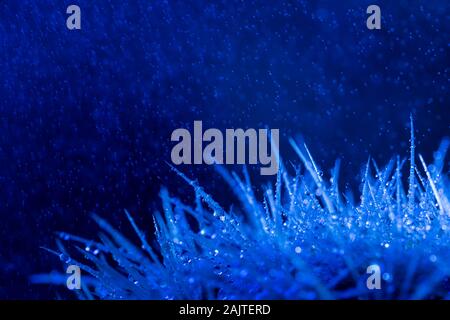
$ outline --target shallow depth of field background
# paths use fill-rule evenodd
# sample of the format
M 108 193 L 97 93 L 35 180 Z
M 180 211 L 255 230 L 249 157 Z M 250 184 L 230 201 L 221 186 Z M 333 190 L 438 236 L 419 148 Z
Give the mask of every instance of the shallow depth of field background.
M 449 56 L 450 6 L 448 1 L 243 1 L 63 0 L 0 0 L 0 299 L 74 297 L 66 288 L 29 284 L 29 275 L 53 270 L 64 273 L 62 262 L 39 247 L 54 247 L 56 231 L 62 230 L 92 238 L 98 230 L 88 216 L 93 212 L 109 220 L 127 235 L 134 236 L 122 212 L 126 207 L 151 236 L 152 212 L 159 208 L 158 191 L 163 184 L 188 203 L 191 194 L 185 183 L 169 170 L 172 130 L 181 127 L 192 129 L 194 120 L 202 120 L 204 128 L 280 128 L 281 154 L 286 160 L 298 161 L 287 143 L 289 136 L 304 139 L 326 176 L 336 157 L 342 159 L 341 189 L 358 191 L 361 167 L 370 155 L 381 165 L 397 154 L 407 156 L 409 137 L 408 121 L 410 113 L 414 114 L 419 152 L 430 160 L 442 137 L 450 136 Z M 234 201 L 227 189 L 209 166 L 183 166 L 182 171 L 195 178 L 226 207 Z M 82 9 L 82 31 L 66 30 L 66 7 L 77 3 Z M 366 29 L 366 7 L 377 3 L 382 9 L 382 30 L 372 31 Z M 257 167 L 251 167 L 255 183 L 273 180 L 259 177 Z

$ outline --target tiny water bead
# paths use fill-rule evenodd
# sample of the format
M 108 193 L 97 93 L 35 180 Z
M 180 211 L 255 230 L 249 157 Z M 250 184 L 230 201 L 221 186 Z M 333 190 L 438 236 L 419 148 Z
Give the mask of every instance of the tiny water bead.
M 391 275 L 392 274 L 387 273 L 383 273 L 382 277 L 384 281 L 387 281 L 388 282 L 392 280 Z
M 248 275 L 248 271 L 245 269 L 244 269 L 240 271 L 240 276 L 244 278 L 245 277 Z
M 59 257 L 61 261 L 67 264 L 68 264 L 73 260 L 70 257 L 64 254 L 60 254 Z

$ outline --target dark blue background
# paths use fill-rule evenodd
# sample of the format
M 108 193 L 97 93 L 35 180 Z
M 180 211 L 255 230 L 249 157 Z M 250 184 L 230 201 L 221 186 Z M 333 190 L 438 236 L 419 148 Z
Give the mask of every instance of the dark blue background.
M 281 133 L 281 153 L 286 159 L 295 160 L 286 139 L 301 133 L 320 165 L 327 170 L 338 156 L 343 160 L 342 186 L 357 191 L 359 169 L 370 153 L 381 164 L 396 154 L 407 155 L 409 113 L 415 115 L 419 150 L 429 160 L 443 137 L 450 134 L 449 93 L 449 1 L 164 1 L 2 0 L 0 4 L 0 228 L 0 298 L 50 298 L 69 295 L 64 288 L 30 285 L 27 278 L 31 274 L 53 270 L 64 271 L 61 262 L 38 247 L 54 247 L 55 231 L 63 230 L 93 238 L 97 230 L 88 217 L 91 211 L 105 217 L 127 234 L 132 234 L 121 209 L 128 208 L 147 232 L 151 232 L 151 212 L 158 207 L 158 190 L 165 184 L 176 195 L 183 195 L 186 189 L 182 181 L 169 171 L 165 161 L 170 161 L 170 133 L 178 127 L 192 128 L 193 120 L 202 120 L 204 127 L 231 128 L 279 128 Z M 183 167 L 184 172 L 194 176 L 224 203 L 231 202 L 220 180 L 213 178 L 213 170 L 204 166 L 197 168 Z M 366 28 L 366 7 L 375 2 L 382 9 L 382 30 L 370 31 Z M 82 9 L 82 31 L 66 30 L 66 7 L 77 3 Z

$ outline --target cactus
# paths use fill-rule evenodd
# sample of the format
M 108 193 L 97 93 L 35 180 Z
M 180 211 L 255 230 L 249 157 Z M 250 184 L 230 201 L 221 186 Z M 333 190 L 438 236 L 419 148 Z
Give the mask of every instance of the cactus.
M 341 194 L 338 183 L 339 160 L 331 171 L 329 180 L 321 172 L 306 145 L 300 146 L 293 140 L 289 141 L 302 162 L 287 168 L 281 159 L 275 185 L 266 185 L 261 196 L 256 197 L 246 167 L 241 175 L 228 171 L 222 166 L 217 167 L 217 173 L 231 188 L 240 204 L 227 211 L 196 182 L 172 166 L 172 171 L 193 188 L 196 198 L 194 205 L 189 205 L 170 195 L 167 189 L 162 188 L 160 194 L 163 211 L 154 213 L 155 236 L 149 237 L 138 227 L 129 213 L 125 213 L 140 240 L 139 244 L 133 243 L 102 218 L 93 216 L 102 231 L 97 242 L 61 232 L 57 250 L 49 250 L 59 256 L 64 263 L 79 265 L 83 271 L 83 287 L 77 293 L 79 298 L 86 299 L 431 299 L 448 299 L 450 267 L 449 234 L 450 225 L 449 176 L 444 171 L 444 158 L 450 142 L 445 139 L 434 156 L 434 163 L 428 166 L 420 153 L 416 164 L 415 157 L 414 134 L 411 120 L 411 153 L 408 161 L 395 157 L 385 167 L 379 167 L 372 158 L 365 165 L 359 201 L 354 201 L 351 193 Z M 381 273 L 381 290 L 369 290 L 366 284 L 368 266 L 378 265 Z M 60 275 L 33 275 L 33 282 L 65 283 L 65 277 Z M 408 188 L 403 187 L 402 174 L 405 163 L 409 163 Z M 68 248 L 77 248 L 79 253 L 68 253 Z

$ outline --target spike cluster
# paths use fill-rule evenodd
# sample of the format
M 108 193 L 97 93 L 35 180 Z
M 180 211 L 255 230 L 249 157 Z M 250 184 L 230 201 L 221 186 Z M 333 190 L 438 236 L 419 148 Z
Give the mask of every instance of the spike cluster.
M 291 170 L 293 174 L 281 163 L 275 186 L 267 186 L 260 200 L 254 193 L 248 172 L 244 169 L 242 177 L 219 166 L 217 171 L 232 189 L 240 203 L 231 210 L 224 209 L 195 181 L 191 180 L 175 168 L 172 169 L 193 188 L 197 199 L 195 205 L 191 206 L 170 195 L 166 189 L 161 190 L 163 213 L 154 213 L 156 235 L 147 237 L 138 227 L 129 213 L 125 212 L 141 243 L 137 246 L 129 241 L 107 222 L 99 217 L 93 217 L 103 231 L 97 242 L 62 233 L 61 239 L 82 244 L 79 254 L 68 254 L 62 242 L 58 242 L 60 258 L 67 264 L 78 264 L 89 276 L 83 277 L 83 290 L 78 293 L 80 298 L 123 299 L 335 299 L 358 298 L 406 299 L 449 298 L 450 254 L 449 248 L 450 208 L 450 183 L 448 174 L 444 173 L 444 158 L 450 142 L 445 140 L 435 154 L 433 164 L 428 166 L 420 154 L 421 167 L 416 167 L 414 160 L 414 137 L 412 132 L 408 190 L 402 186 L 402 168 L 405 162 L 398 157 L 381 168 L 370 158 L 364 170 L 360 200 L 354 201 L 351 193 L 341 194 L 338 184 L 340 162 L 336 161 L 329 180 L 325 179 L 306 146 L 300 148 L 294 140 L 289 141 L 303 164 Z M 383 286 L 378 290 L 369 290 L 366 285 L 367 267 L 374 264 L 380 265 Z M 64 277 L 52 275 L 38 275 L 33 277 L 35 282 L 65 282 Z M 81 256 L 78 261 L 73 256 Z

